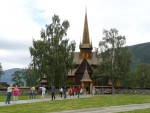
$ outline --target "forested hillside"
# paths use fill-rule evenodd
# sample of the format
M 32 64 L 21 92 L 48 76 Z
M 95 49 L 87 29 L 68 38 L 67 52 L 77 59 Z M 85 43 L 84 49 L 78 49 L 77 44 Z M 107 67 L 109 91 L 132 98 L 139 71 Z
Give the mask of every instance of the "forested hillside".
M 137 64 L 142 63 L 146 63 L 150 64 L 150 42 L 146 43 L 144 43 L 131 46 L 129 46 L 129 48 L 132 52 L 132 67 L 134 68 Z

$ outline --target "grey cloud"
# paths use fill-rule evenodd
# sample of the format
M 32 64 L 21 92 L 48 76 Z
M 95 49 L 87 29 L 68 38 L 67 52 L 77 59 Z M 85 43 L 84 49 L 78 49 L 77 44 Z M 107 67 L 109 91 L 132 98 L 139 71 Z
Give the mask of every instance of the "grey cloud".
M 31 64 L 31 60 L 30 53 L 26 50 L 27 51 L 23 50 L 9 50 L 9 54 L 1 56 L 0 57 L 0 62 L 2 63 L 2 67 L 4 67 L 4 69 L 13 68 L 19 67 L 17 66 L 19 65 L 23 68 L 27 67 L 29 64 L 30 62 Z M 13 65 L 13 67 L 9 67 L 12 65 Z M 24 67 L 22 67 L 23 65 Z
M 13 50 L 26 50 L 31 46 L 32 42 L 31 43 L 23 41 L 17 42 L 18 41 L 15 42 L 11 40 L 13 39 L 7 40 L 6 40 L 2 37 L 0 37 L 0 49 Z

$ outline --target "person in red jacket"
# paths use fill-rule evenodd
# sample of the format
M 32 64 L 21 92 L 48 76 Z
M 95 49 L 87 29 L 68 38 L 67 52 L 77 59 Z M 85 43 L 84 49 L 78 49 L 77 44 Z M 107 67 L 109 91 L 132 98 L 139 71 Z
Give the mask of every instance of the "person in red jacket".
M 19 91 L 17 84 L 13 90 L 13 94 L 14 98 L 13 100 L 15 103 L 18 99 L 19 93 Z
M 71 98 L 72 96 L 72 88 L 70 86 L 69 90 L 69 94 Z
M 72 94 L 74 97 L 75 93 L 75 89 L 73 85 L 72 90 Z

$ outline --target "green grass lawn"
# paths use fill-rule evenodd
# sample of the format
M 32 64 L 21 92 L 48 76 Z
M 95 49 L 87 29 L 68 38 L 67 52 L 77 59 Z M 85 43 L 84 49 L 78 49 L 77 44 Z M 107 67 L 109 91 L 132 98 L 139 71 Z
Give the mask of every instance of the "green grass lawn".
M 150 95 L 98 95 L 100 96 L 95 96 L 87 98 L 81 98 L 71 99 L 50 101 L 40 102 L 29 104 L 23 104 L 19 105 L 19 104 L 7 106 L 0 106 L 0 113 L 45 113 L 57 111 L 71 110 L 76 109 L 88 108 L 92 108 L 108 106 L 122 105 L 131 104 L 137 104 L 146 103 L 150 103 Z M 26 99 L 30 97 L 24 96 L 23 98 L 23 96 L 19 98 Z M 148 112 L 142 112 L 145 113 L 150 113 Z M 141 112 L 136 112 L 139 113 L 143 113 Z M 2 100 L 4 99 L 3 97 Z M 39 97 L 40 99 L 40 96 Z

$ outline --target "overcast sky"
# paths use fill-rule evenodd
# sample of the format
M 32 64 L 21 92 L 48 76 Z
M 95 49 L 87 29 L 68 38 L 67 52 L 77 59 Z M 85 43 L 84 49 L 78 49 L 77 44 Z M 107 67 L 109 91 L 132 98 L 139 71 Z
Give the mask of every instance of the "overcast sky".
M 79 50 L 79 44 L 83 34 L 83 28 L 86 6 L 87 8 L 87 12 L 89 29 L 90 39 L 93 43 L 93 47 L 98 47 L 98 41 L 102 40 L 103 34 L 102 35 L 103 29 L 111 30 L 109 29 L 114 28 L 119 29 L 119 34 L 126 37 L 126 45 L 132 45 L 141 43 L 150 42 L 149 34 L 150 34 L 150 0 L 0 0 L 0 61 L 4 70 L 15 68 L 23 68 L 27 67 L 31 61 L 29 47 L 32 46 L 32 40 L 34 39 L 36 40 L 40 38 L 40 32 L 43 27 L 45 30 L 45 25 L 51 23 L 51 17 L 55 14 L 59 15 L 62 21 L 67 19 L 70 23 L 70 27 L 68 31 L 68 35 L 67 37 L 71 40 L 75 40 L 77 45 L 76 49 Z

